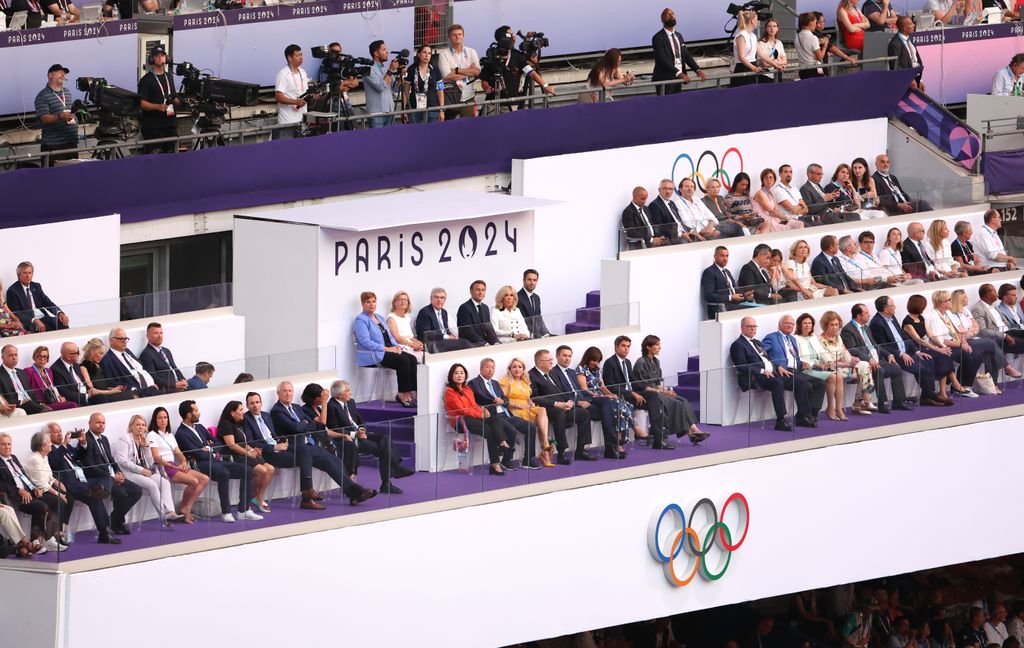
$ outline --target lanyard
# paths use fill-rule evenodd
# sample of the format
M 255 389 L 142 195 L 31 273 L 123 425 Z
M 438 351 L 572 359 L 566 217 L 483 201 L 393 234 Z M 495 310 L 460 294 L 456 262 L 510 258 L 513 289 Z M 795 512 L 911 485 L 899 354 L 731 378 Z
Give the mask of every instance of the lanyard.
M 51 89 L 58 99 L 62 104 L 66 111 L 67 107 L 67 104 L 63 94 L 64 91 L 63 88 L 59 92 L 54 90 Z
M 172 88 L 171 82 L 167 77 L 167 73 L 165 72 L 158 76 L 154 71 L 153 75 L 155 80 L 156 80 L 164 100 L 163 103 L 166 103 L 169 95 L 171 94 Z M 167 87 L 165 91 L 164 85 L 161 81 L 161 76 L 167 84 Z

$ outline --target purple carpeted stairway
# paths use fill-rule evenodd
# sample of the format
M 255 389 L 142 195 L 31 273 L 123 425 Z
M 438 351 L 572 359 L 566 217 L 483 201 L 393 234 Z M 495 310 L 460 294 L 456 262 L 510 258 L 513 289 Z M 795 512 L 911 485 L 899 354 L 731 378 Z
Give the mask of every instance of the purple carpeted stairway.
M 565 334 L 569 334 L 596 330 L 600 330 L 600 291 L 590 291 L 586 297 L 586 307 L 576 309 L 576 321 L 567 323 L 565 327 Z
M 403 463 L 409 467 L 414 467 L 415 449 L 414 430 L 415 410 L 405 408 L 396 402 L 386 402 L 379 400 L 359 403 L 358 408 L 368 432 L 385 435 L 390 434 L 403 459 L 414 459 Z M 377 458 L 367 455 L 360 455 L 360 466 L 376 466 Z

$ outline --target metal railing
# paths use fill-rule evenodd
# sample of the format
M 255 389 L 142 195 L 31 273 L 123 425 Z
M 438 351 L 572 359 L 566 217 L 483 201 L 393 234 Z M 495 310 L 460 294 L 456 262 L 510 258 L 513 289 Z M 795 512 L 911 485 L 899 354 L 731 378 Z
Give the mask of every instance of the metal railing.
M 27 166 L 49 166 L 49 158 L 73 155 L 79 158 L 102 160 L 127 157 L 155 145 L 173 143 L 175 152 L 186 152 L 214 146 L 226 146 L 258 142 L 273 138 L 275 132 L 287 130 L 291 136 L 296 128 L 296 124 L 266 124 L 147 140 L 122 141 L 44 152 L 13 153 L 0 157 L 0 170 L 10 170 Z M 311 130 L 330 132 L 366 128 L 370 119 L 391 118 L 394 122 L 413 121 L 413 115 L 424 115 L 446 111 L 455 111 L 466 106 L 475 105 L 477 117 L 499 115 L 518 109 L 544 109 L 578 103 L 579 93 L 594 93 L 597 103 L 612 101 L 612 92 L 605 88 L 593 89 L 579 82 L 557 86 L 561 93 L 554 95 L 539 93 L 510 98 L 495 99 L 419 109 L 405 109 L 382 113 L 341 114 L 315 118 L 316 124 L 302 123 L 298 136 L 310 135 Z M 620 99 L 657 94 L 660 88 L 682 84 L 682 91 L 717 89 L 730 86 L 735 79 L 764 76 L 764 72 L 745 72 L 711 76 L 704 80 L 635 81 L 628 86 L 620 86 L 615 89 L 615 97 Z M 889 62 L 891 56 L 845 62 L 788 67 L 782 77 L 787 80 L 795 79 L 801 70 L 815 69 L 832 70 L 854 70 L 868 63 Z M 9 145 L 13 148 L 35 146 L 35 144 Z

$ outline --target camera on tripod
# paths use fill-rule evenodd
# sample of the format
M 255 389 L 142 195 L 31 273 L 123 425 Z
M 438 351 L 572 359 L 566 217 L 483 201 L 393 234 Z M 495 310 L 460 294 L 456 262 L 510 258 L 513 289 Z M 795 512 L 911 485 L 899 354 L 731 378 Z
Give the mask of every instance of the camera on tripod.
M 773 17 L 773 13 L 769 10 L 771 6 L 770 2 L 763 0 L 752 0 L 740 5 L 730 3 L 726 10 L 728 14 L 735 18 L 742 11 L 748 10 L 757 12 L 758 21 L 762 22 Z
M 180 93 L 201 103 L 208 103 L 225 104 L 235 106 L 254 106 L 258 104 L 259 84 L 250 83 L 218 78 L 207 73 L 203 73 L 191 63 L 183 62 L 176 65 L 174 74 L 183 77 Z
M 139 105 L 139 95 L 134 92 L 109 84 L 105 78 L 95 77 L 77 77 L 76 82 L 77 89 L 85 94 L 86 102 L 112 115 L 125 116 L 137 113 Z
M 311 52 L 313 57 L 321 60 L 320 70 L 321 76 L 327 76 L 329 83 L 335 84 L 343 79 L 350 78 L 361 79 L 369 73 L 374 61 L 367 58 L 356 57 L 331 50 L 328 46 L 321 45 L 312 47 Z
M 520 50 L 528 58 L 539 57 L 542 49 L 550 46 L 550 42 L 543 32 L 528 32 L 524 35 L 521 31 L 517 31 L 517 36 L 521 39 Z

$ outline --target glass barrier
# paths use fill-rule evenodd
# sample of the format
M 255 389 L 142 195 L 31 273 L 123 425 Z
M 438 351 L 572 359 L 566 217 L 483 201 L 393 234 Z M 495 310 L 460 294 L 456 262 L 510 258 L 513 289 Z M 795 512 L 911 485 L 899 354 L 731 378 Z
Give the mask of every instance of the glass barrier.
M 437 353 L 494 344 L 503 344 L 594 330 L 639 324 L 639 303 L 633 302 L 580 308 L 570 311 L 526 316 L 523 308 L 516 306 L 509 310 L 500 310 L 493 305 L 487 304 L 490 315 L 488 321 L 461 325 L 465 317 L 453 318 L 453 312 L 448 312 L 448 327 L 438 322 L 435 330 L 420 333 L 427 353 Z

